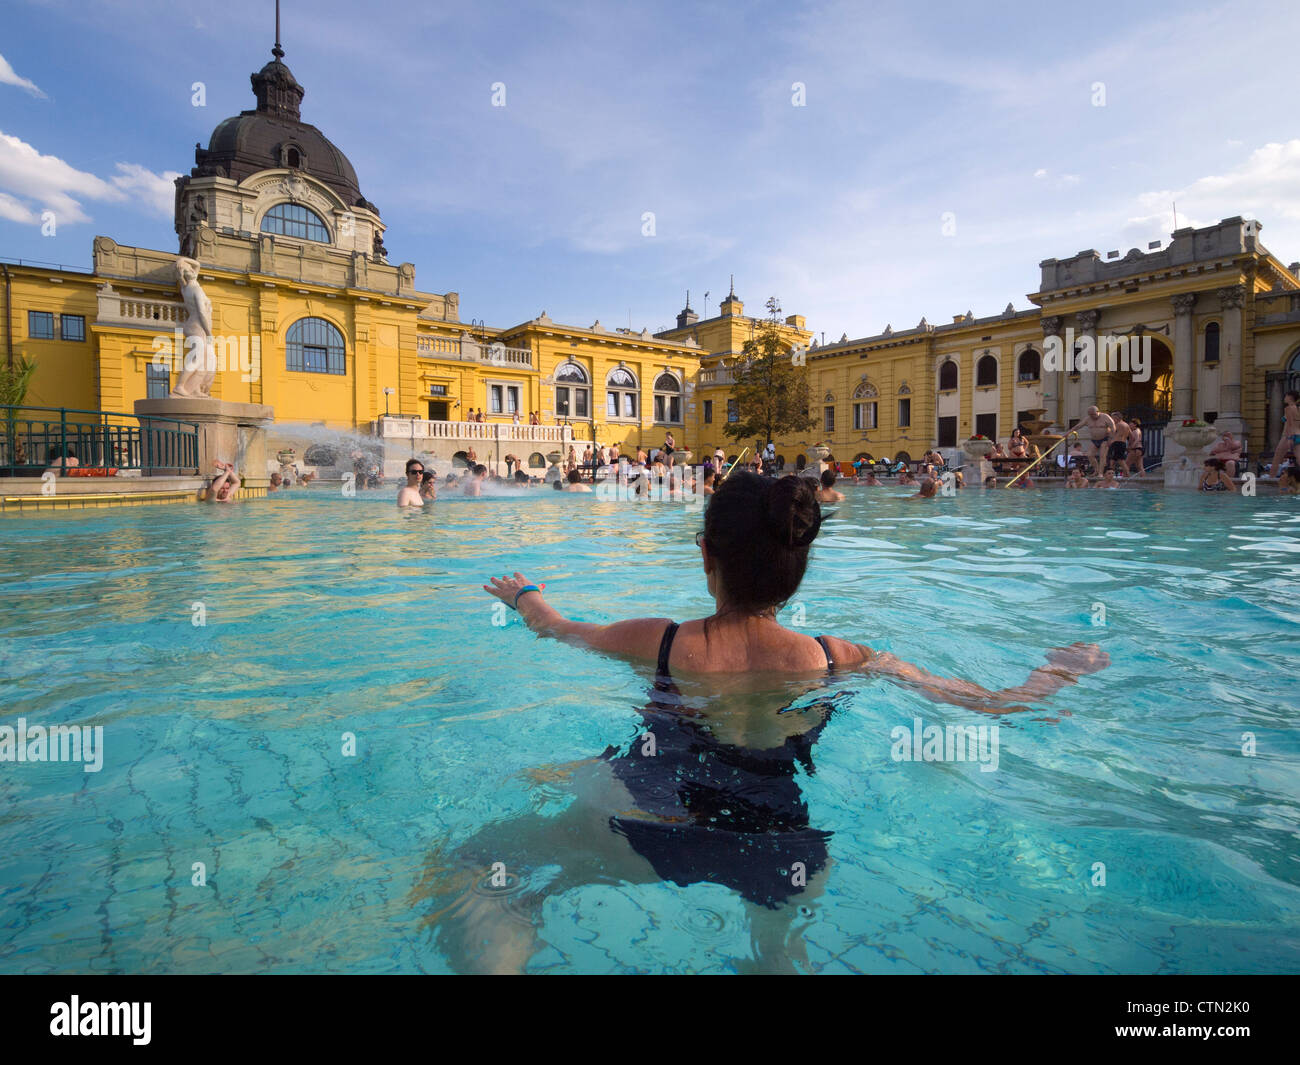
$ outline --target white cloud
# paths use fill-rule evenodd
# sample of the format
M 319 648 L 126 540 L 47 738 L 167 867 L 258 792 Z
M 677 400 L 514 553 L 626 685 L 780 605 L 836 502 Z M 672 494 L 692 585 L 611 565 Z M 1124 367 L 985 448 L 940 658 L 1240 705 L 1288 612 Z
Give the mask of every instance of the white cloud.
M 1173 227 L 1173 203 L 1178 202 L 1179 226 L 1206 226 L 1225 218 L 1239 215 L 1264 220 L 1282 240 L 1276 247 L 1291 246 L 1300 241 L 1300 205 L 1293 192 L 1300 183 L 1300 138 L 1282 143 L 1269 143 L 1257 149 L 1240 165 L 1222 174 L 1204 176 L 1180 188 L 1151 191 L 1138 196 L 1139 213 L 1129 219 L 1126 231 L 1145 231 L 1156 226 L 1168 233 Z M 1265 246 L 1270 244 L 1270 234 L 1264 237 Z
M 175 196 L 175 179 L 182 175 L 175 171 L 165 171 L 161 176 L 138 164 L 126 163 L 116 163 L 119 174 L 111 179 L 113 185 L 135 199 L 143 203 L 150 212 L 165 217 L 170 217 L 174 214 Z
M 1034 178 L 1039 179 L 1046 177 L 1048 172 L 1045 168 L 1038 168 L 1034 173 Z
M 12 85 L 23 89 L 35 97 L 42 99 L 48 98 L 44 92 L 32 81 L 17 74 L 4 56 L 0 54 L 0 84 Z
M 118 174 L 108 181 L 74 167 L 56 156 L 41 154 L 36 148 L 17 137 L 0 132 L 0 218 L 31 224 L 39 222 L 39 214 L 26 201 L 32 201 L 53 211 L 59 224 L 85 223 L 91 221 L 81 205 L 86 200 L 110 203 L 138 202 L 151 214 L 171 216 L 174 202 L 174 180 L 179 174 L 168 171 L 160 176 L 137 164 L 117 163 Z
M 0 218 L 22 224 L 37 224 L 40 218 L 25 205 L 12 197 L 0 192 Z

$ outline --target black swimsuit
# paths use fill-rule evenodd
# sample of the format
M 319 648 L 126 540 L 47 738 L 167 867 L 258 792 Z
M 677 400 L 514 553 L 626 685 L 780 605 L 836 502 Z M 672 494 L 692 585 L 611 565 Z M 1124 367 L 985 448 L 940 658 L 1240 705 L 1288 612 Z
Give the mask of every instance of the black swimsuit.
M 750 901 L 774 909 L 804 889 L 793 882 L 801 862 L 805 881 L 827 865 L 829 832 L 810 828 L 808 809 L 795 776 L 799 767 L 812 774 L 811 750 L 830 715 L 801 735 L 787 737 L 780 747 L 758 750 L 719 742 L 705 723 L 687 707 L 669 671 L 668 661 L 678 625 L 670 622 L 661 641 L 652 702 L 641 710 L 643 728 L 627 752 L 612 747 L 603 754 L 649 820 L 621 815 L 610 817 L 610 826 L 647 859 L 662 878 L 683 886 L 707 881 L 727 885 Z M 655 755 L 643 754 L 645 733 L 653 734 Z M 817 637 L 826 654 L 828 671 L 835 668 L 825 637 Z M 825 701 L 821 700 L 786 709 L 812 709 Z

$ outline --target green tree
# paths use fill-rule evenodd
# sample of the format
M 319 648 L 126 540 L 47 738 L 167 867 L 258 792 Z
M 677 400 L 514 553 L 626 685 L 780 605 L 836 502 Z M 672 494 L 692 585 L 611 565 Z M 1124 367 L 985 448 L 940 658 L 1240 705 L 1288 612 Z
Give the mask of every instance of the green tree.
M 743 345 L 742 353 L 726 360 L 726 364 L 734 373 L 730 397 L 736 404 L 739 416 L 736 422 L 727 421 L 723 430 L 725 435 L 735 440 L 758 439 L 764 442 L 775 440 L 779 436 L 803 433 L 812 429 L 809 376 L 806 364 L 794 365 L 788 344 L 782 339 L 779 318 L 781 309 L 776 297 L 767 300 L 768 318 L 757 325 L 753 337 Z

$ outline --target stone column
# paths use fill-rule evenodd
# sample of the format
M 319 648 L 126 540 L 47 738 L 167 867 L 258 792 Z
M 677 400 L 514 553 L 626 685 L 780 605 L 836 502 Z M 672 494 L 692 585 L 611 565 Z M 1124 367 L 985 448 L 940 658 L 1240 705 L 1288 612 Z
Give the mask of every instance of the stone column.
M 1044 341 L 1042 350 L 1043 360 L 1040 371 L 1043 379 L 1043 401 L 1045 408 L 1045 415 L 1060 424 L 1068 417 L 1064 407 L 1064 373 L 1060 370 L 1053 370 L 1049 378 L 1046 363 L 1046 342 L 1048 337 L 1060 337 L 1063 319 L 1059 316 L 1049 316 L 1041 318 L 1041 324 Z
M 1225 345 L 1220 354 L 1221 381 L 1216 428 L 1238 434 L 1244 432 L 1244 423 L 1241 410 L 1242 366 L 1242 309 L 1246 295 L 1246 286 L 1240 284 L 1219 289 L 1218 294 L 1223 310 L 1223 323 L 1220 341 Z
M 1091 366 L 1080 371 L 1080 387 L 1079 406 L 1075 417 L 1081 417 L 1086 410 L 1097 403 L 1097 362 L 1098 356 L 1096 327 L 1101 314 L 1100 309 L 1091 309 L 1078 312 L 1075 318 L 1080 335 L 1091 339 L 1092 357 Z
M 197 426 L 198 450 L 198 475 L 206 479 L 213 477 L 215 461 L 232 462 L 241 480 L 243 496 L 264 496 L 269 482 L 266 455 L 266 433 L 275 416 L 272 408 L 263 405 L 229 402 L 207 397 L 169 397 L 162 399 L 135 400 L 135 413 L 143 428 L 174 429 L 172 421 L 151 422 L 151 416 L 156 419 L 173 419 Z M 176 472 L 170 468 L 145 469 L 144 476 L 175 476 Z
M 1194 393 L 1194 345 L 1192 311 L 1197 298 L 1195 293 L 1182 293 L 1171 297 L 1175 315 L 1173 366 L 1173 392 L 1171 425 L 1176 425 L 1180 420 L 1194 417 L 1193 411 Z

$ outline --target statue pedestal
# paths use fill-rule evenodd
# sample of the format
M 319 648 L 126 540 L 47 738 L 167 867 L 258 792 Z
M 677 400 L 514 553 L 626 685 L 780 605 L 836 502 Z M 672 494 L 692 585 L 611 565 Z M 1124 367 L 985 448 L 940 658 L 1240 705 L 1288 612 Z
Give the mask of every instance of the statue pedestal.
M 200 477 L 211 478 L 216 460 L 234 464 L 243 487 L 262 495 L 269 484 L 266 448 L 267 428 L 274 418 L 273 408 L 264 405 L 229 402 L 205 397 L 170 397 L 162 399 L 136 400 L 134 410 L 144 428 L 151 418 L 170 419 L 196 424 L 198 432 L 198 469 Z M 146 469 L 145 476 L 161 476 L 175 471 L 160 469 Z M 164 422 L 158 422 L 160 428 L 170 427 Z

